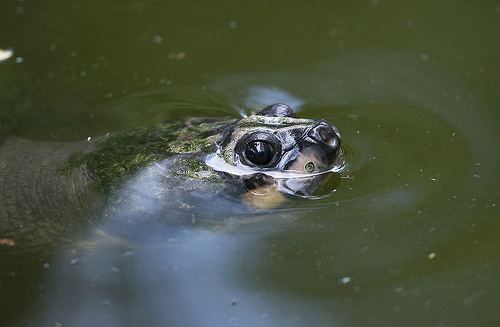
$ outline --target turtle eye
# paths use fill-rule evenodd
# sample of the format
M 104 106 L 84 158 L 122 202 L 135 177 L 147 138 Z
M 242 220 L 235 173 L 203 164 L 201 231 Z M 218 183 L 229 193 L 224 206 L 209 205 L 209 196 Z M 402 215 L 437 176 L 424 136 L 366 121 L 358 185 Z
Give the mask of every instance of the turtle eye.
M 281 152 L 281 144 L 279 139 L 272 133 L 265 131 L 255 131 L 247 134 L 241 137 L 236 144 L 234 150 L 235 154 L 242 164 L 248 166 L 262 168 L 271 168 L 279 161 Z
M 273 159 L 276 153 L 276 151 L 272 144 L 265 141 L 261 141 L 257 140 L 258 141 L 253 141 L 249 142 L 244 151 L 244 155 L 248 161 L 258 166 L 265 166 L 269 164 Z

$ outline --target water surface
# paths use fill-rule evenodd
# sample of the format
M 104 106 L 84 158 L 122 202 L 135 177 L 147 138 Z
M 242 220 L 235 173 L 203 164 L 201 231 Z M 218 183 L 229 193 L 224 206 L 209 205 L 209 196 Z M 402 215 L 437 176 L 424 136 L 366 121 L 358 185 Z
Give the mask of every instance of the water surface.
M 295 199 L 284 208 L 255 216 L 246 212 L 239 215 L 249 222 L 178 229 L 169 234 L 148 224 L 138 224 L 133 242 L 125 242 L 113 230 L 114 217 L 102 218 L 102 212 L 89 213 L 87 222 L 76 227 L 68 241 L 19 252 L 20 244 L 0 247 L 0 313 L 6 326 L 121 326 L 125 325 L 212 326 L 390 326 L 413 325 L 460 326 L 490 326 L 500 324 L 499 242 L 499 173 L 500 147 L 499 4 L 493 1 L 404 1 L 276 2 L 255 1 L 244 4 L 225 1 L 210 6 L 192 1 L 171 3 L 152 1 L 74 2 L 52 0 L 41 3 L 7 0 L 0 3 L 0 49 L 12 49 L 15 55 L 0 63 L 0 140 L 5 144 L 17 137 L 44 144 L 80 141 L 118 131 L 181 117 L 204 116 L 237 116 L 282 100 L 299 109 L 299 117 L 326 118 L 340 129 L 348 163 L 334 196 L 318 200 Z M 34 148 L 26 145 L 10 156 L 29 158 Z M 51 230 L 63 240 L 61 225 L 68 223 L 63 219 L 55 221 Z M 66 217 L 67 213 L 53 208 L 53 217 Z M 8 176 L 30 176 L 28 172 L 16 171 Z M 0 192 L 15 197 L 14 191 L 3 188 Z M 3 201 L 0 210 L 13 209 Z M 21 215 L 18 220 L 30 222 L 30 217 Z M 135 180 L 139 188 L 145 180 Z

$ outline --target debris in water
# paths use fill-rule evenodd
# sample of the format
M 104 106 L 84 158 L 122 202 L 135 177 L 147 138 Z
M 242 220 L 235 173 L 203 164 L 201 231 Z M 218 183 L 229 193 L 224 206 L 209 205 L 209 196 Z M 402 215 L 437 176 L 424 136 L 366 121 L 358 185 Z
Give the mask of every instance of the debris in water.
M 352 279 L 350 278 L 352 277 L 346 276 L 342 278 L 340 279 L 342 280 L 340 280 L 342 284 L 346 284 L 350 283 Z
M 114 266 L 109 269 L 114 273 L 119 273 L 120 271 L 121 270 L 117 267 Z
M 436 257 L 436 253 L 433 252 L 428 255 L 428 259 L 431 260 L 435 258 Z
M 15 59 L 15 63 L 19 64 L 24 62 L 24 59 L 22 57 L 18 57 Z
M 170 54 L 169 57 L 171 59 L 177 60 L 181 60 L 185 59 L 187 55 L 186 54 L 184 51 L 178 51 L 180 52 L 175 52 Z
M 45 269 L 49 269 L 50 268 L 50 264 L 46 262 L 46 263 L 43 264 L 43 268 Z
M 15 241 L 13 239 L 5 238 L 0 238 L 0 245 L 9 246 L 15 246 Z
M 14 53 L 12 49 L 5 49 L 7 50 L 0 49 L 0 61 L 3 61 L 8 59 L 13 56 Z
M 228 23 L 230 24 L 228 24 L 231 29 L 235 29 L 239 26 L 238 25 L 237 21 L 233 20 Z
M 80 260 L 76 258 L 74 260 L 73 258 L 70 262 L 71 265 L 75 265 L 78 264 Z
M 163 42 L 163 38 L 159 35 L 154 35 L 152 38 L 152 42 L 155 43 L 159 44 Z

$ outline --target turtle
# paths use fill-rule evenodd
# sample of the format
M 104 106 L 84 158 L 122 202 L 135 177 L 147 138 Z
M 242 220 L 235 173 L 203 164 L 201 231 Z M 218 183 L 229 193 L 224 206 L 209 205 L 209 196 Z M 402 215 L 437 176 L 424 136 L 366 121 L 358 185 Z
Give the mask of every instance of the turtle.
M 6 324 L 26 315 L 18 310 L 34 305 L 34 291 L 44 286 L 45 271 L 59 268 L 65 271 L 65 261 L 69 266 L 78 265 L 78 259 L 73 257 L 75 252 L 90 260 L 108 260 L 114 251 L 133 249 L 148 258 L 154 249 L 164 250 L 198 237 L 199 233 L 217 233 L 231 231 L 234 226 L 247 230 L 248 224 L 264 221 L 293 197 L 314 198 L 321 183 L 334 177 L 333 189 L 345 162 L 338 129 L 325 120 L 298 118 L 293 110 L 286 104 L 273 104 L 256 113 L 240 119 L 230 118 L 194 117 L 169 121 L 73 142 L 37 142 L 22 138 L 8 137 L 0 146 L 0 268 L 0 304 L 4 309 Z M 127 259 L 128 250 L 117 258 Z
M 6 139 L 0 151 L 0 239 L 15 241 L 16 246 L 31 248 L 67 238 L 73 230 L 93 224 L 98 220 L 107 222 L 113 234 L 128 237 L 142 233 L 141 237 L 148 238 L 159 225 L 194 224 L 201 217 L 205 221 L 216 221 L 245 212 L 268 210 L 283 205 L 290 196 L 311 196 L 330 171 L 338 171 L 343 165 L 339 129 L 325 120 L 298 118 L 292 108 L 286 104 L 278 103 L 268 106 L 256 113 L 240 119 L 230 118 L 192 118 L 175 120 L 106 135 L 77 142 L 59 142 L 41 143 L 19 138 Z

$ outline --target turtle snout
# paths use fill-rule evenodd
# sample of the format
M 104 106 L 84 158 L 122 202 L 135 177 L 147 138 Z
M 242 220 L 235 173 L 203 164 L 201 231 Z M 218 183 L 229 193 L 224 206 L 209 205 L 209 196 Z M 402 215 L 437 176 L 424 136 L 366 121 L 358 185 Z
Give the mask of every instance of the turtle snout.
M 338 133 L 336 129 L 331 125 L 325 121 L 321 121 L 309 131 L 309 136 L 313 139 L 320 144 L 324 144 L 336 150 L 340 147 L 340 138 Z

